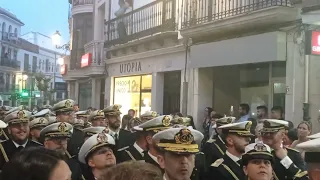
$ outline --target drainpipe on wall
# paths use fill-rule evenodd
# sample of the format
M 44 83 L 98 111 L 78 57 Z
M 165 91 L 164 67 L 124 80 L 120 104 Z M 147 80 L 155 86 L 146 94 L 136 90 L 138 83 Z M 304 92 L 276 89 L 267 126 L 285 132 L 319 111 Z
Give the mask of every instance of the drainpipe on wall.
M 188 98 L 188 84 L 187 80 L 186 75 L 188 60 L 188 56 L 190 51 L 190 47 L 192 44 L 192 40 L 193 39 L 189 38 L 184 42 L 185 48 L 186 46 L 185 56 L 185 60 L 184 75 L 184 79 L 182 87 L 183 92 L 182 93 L 182 114 L 185 116 L 187 116 Z

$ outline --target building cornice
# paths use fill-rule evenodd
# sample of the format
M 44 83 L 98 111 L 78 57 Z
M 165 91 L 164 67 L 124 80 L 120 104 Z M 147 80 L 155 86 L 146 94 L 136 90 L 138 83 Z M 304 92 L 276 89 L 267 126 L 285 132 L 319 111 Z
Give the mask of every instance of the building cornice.
M 145 52 L 129 55 L 107 59 L 105 61 L 106 64 L 112 64 L 124 62 L 128 61 L 132 61 L 134 60 L 147 58 L 151 57 L 160 56 L 164 54 L 170 54 L 185 51 L 185 49 L 186 49 L 184 45 L 179 45 L 171 47 L 170 47 L 153 50 Z

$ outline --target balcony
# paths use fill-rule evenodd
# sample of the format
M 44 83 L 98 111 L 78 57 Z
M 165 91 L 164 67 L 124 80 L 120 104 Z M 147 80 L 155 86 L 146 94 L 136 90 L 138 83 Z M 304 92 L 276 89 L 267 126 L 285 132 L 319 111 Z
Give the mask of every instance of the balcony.
M 289 0 L 197 0 L 196 2 L 193 0 L 183 1 L 183 7 L 185 7 L 182 18 L 182 25 L 181 32 L 182 36 L 187 37 L 211 36 L 218 35 L 217 36 L 229 33 L 235 33 L 251 31 L 255 31 L 285 24 L 296 21 L 299 17 L 299 9 L 292 7 Z
M 13 60 L 8 58 L 2 57 L 0 60 L 0 66 L 2 66 L 2 68 L 6 68 L 5 67 L 9 70 L 19 70 L 20 68 L 20 62 L 16 60 Z
M 175 16 L 176 8 L 176 0 L 159 0 L 148 4 L 144 6 L 134 10 L 120 17 L 115 18 L 105 22 L 107 30 L 106 35 L 105 47 L 109 47 L 122 44 L 125 44 L 132 41 L 141 40 L 145 38 L 155 36 L 161 34 L 169 33 L 173 31 L 177 39 L 176 28 Z
M 72 10 L 72 15 L 83 13 L 93 12 L 93 8 L 94 0 L 73 0 L 72 3 L 72 7 L 71 12 Z
M 19 44 L 19 41 L 18 34 L 14 33 L 2 32 L 1 36 L 1 40 L 7 42 L 15 44 Z

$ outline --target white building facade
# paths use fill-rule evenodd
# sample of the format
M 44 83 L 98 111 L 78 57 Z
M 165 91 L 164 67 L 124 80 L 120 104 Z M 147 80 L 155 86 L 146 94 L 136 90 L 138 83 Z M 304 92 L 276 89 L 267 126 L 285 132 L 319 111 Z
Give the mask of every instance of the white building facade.
M 270 109 L 275 106 L 281 106 L 285 112 L 285 118 L 292 121 L 296 124 L 303 120 L 303 111 L 304 103 L 308 102 L 310 106 L 309 113 L 313 124 L 317 124 L 320 106 L 318 96 L 320 88 L 320 84 L 317 80 L 319 57 L 313 55 L 310 59 L 310 71 L 308 88 L 306 88 L 304 41 L 304 32 L 301 28 L 301 4 L 293 4 L 287 0 L 272 1 L 244 1 L 238 4 L 236 0 L 226 1 L 220 1 L 214 4 L 209 0 L 200 0 L 195 4 L 192 0 L 182 1 L 135 1 L 132 6 L 128 0 L 130 6 L 124 15 L 117 17 L 124 9 L 119 7 L 118 1 L 92 1 L 92 6 L 86 1 L 74 1 L 71 10 L 71 29 L 76 27 L 74 19 L 82 13 L 89 13 L 94 19 L 90 31 L 71 31 L 73 39 L 88 32 L 92 34 L 88 42 L 74 50 L 74 44 L 79 42 L 73 41 L 74 56 L 71 50 L 71 60 L 65 64 L 76 68 L 65 70 L 64 79 L 68 81 L 68 89 L 70 94 L 74 94 L 73 98 L 83 106 L 91 106 L 99 108 L 115 103 L 123 104 L 123 114 L 130 108 L 137 110 L 138 114 L 150 109 L 155 110 L 162 114 L 166 114 L 182 110 L 187 103 L 187 115 L 193 115 L 197 128 L 201 128 L 205 107 L 213 107 L 218 113 L 229 115 L 231 110 L 236 117 L 240 103 L 248 103 L 251 108 L 251 113 L 255 116 L 256 106 L 265 105 Z M 183 101 L 183 83 L 188 81 L 187 96 L 187 101 Z M 81 96 L 83 87 L 90 91 Z M 314 130 L 320 131 L 319 126 L 314 126 Z M 188 40 L 190 44 L 185 45 Z

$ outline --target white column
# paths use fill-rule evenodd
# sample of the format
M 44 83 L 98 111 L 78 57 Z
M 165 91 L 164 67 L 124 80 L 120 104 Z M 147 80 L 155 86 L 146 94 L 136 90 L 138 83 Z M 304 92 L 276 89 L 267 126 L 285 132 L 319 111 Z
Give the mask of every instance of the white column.
M 105 100 L 104 105 L 105 107 L 111 105 L 113 102 L 113 87 L 114 89 L 112 78 L 113 80 L 113 78 L 109 76 L 109 78 L 108 76 L 105 80 L 105 97 L 104 102 Z
M 100 104 L 101 90 L 101 79 L 97 79 L 96 82 L 96 90 L 94 94 L 93 93 L 93 97 L 95 97 L 96 101 L 94 105 L 93 106 L 93 107 L 98 109 L 100 108 Z
M 79 104 L 79 83 L 80 82 L 76 81 L 75 82 L 74 96 L 73 98 L 77 104 L 78 102 Z
M 96 95 L 97 97 L 96 90 L 96 78 L 92 78 L 91 80 L 92 92 L 91 101 L 91 105 L 89 106 L 93 107 L 96 107 Z
M 152 81 L 151 98 L 151 110 L 155 111 L 161 114 L 163 114 L 163 104 L 164 86 L 164 73 L 153 73 L 152 76 Z
M 213 95 L 213 73 L 211 68 L 189 68 L 191 69 L 187 69 L 187 81 L 189 82 L 188 87 L 189 87 L 188 92 L 188 115 L 189 115 L 193 116 L 195 125 L 197 129 L 201 130 L 202 126 L 202 122 L 204 118 L 204 114 L 203 112 L 206 106 L 207 107 L 212 107 L 213 101 L 212 103 Z M 184 80 L 184 72 L 182 69 L 181 84 L 182 84 Z M 182 96 L 181 99 L 182 101 Z
M 294 41 L 293 32 L 287 34 L 287 50 L 286 73 L 286 81 L 287 91 L 285 103 L 286 103 L 285 112 L 285 118 L 292 121 L 296 125 L 303 120 L 303 113 L 304 91 L 304 55 L 300 53 L 300 45 L 303 49 L 303 44 L 295 44 Z

